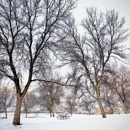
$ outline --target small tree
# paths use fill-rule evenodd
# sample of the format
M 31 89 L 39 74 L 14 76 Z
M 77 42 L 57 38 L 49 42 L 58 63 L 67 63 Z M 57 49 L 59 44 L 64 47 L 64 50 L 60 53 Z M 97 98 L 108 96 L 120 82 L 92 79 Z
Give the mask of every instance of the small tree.
M 40 95 L 39 97 L 40 101 L 40 105 L 46 108 L 47 108 L 47 109 L 50 113 L 50 117 L 54 117 L 55 110 L 58 105 L 60 104 L 61 100 L 61 99 L 63 96 L 63 86 L 58 85 L 52 82 L 60 82 L 59 81 L 61 80 L 59 79 L 51 79 L 48 81 L 52 81 L 51 82 L 47 82 L 42 84 L 43 85 L 39 87 L 39 91 Z
M 128 102 L 130 99 L 129 93 L 130 85 L 130 70 L 129 68 L 125 66 L 122 66 L 118 68 L 114 68 L 114 70 L 111 66 L 111 68 L 113 71 L 112 75 L 111 76 L 112 80 L 111 85 L 111 89 L 113 89 L 115 91 L 119 98 L 122 104 L 124 112 L 126 115 L 128 112 L 128 107 L 127 109 L 128 103 Z
M 75 111 L 76 103 L 76 98 L 73 96 L 67 96 L 65 100 L 66 100 L 65 103 L 66 101 L 67 108 L 69 112 L 71 115 L 71 117 L 74 111 Z
M 0 90 L 0 98 L 1 102 L 0 100 L 1 103 L 0 104 L 3 109 L 5 113 L 5 117 L 7 118 L 7 108 L 11 107 L 14 102 L 14 96 L 15 98 L 14 90 L 11 89 L 7 87 L 1 87 Z
M 113 90 L 109 87 L 108 86 L 107 82 L 106 85 L 105 83 L 102 91 L 102 96 L 101 97 L 102 101 L 104 104 L 105 109 L 109 109 L 111 110 L 107 112 L 110 114 L 113 114 L 114 113 L 114 109 L 116 109 L 119 105 L 119 100 L 118 96 L 114 90 Z
M 89 115 L 90 115 L 95 106 L 95 100 L 89 95 L 85 95 L 80 99 L 82 99 L 82 103 L 84 108 L 85 108 L 86 112 L 87 110 Z
M 30 92 L 26 93 L 26 94 L 23 100 L 23 104 L 24 110 L 26 114 L 26 119 L 27 117 L 27 115 L 30 110 L 35 106 L 36 100 L 35 102 L 36 98 L 35 95 L 33 93 Z

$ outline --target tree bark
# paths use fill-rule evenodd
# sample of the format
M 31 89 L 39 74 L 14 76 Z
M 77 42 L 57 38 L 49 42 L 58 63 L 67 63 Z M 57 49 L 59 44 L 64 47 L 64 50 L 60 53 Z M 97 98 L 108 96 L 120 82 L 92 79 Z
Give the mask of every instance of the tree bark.
M 50 117 L 55 117 L 53 108 L 52 108 L 48 111 L 50 111 Z
M 5 106 L 5 116 L 7 120 L 7 108 Z
M 123 102 L 124 112 L 125 114 L 129 113 L 127 111 L 126 104 L 127 103 Z
M 27 107 L 25 111 L 26 111 L 26 119 L 27 117 L 27 112 L 28 114 Z
M 71 117 L 73 112 L 71 111 L 73 111 L 72 108 L 72 106 L 70 109 Z
M 113 108 L 111 108 L 110 106 L 111 114 L 115 113 L 114 112 Z
M 103 118 L 106 118 L 106 114 L 102 105 L 101 99 L 100 98 L 99 91 L 100 90 L 96 89 L 96 92 L 98 104 Z
M 53 114 L 51 108 L 50 111 L 50 117 L 53 117 Z
M 92 111 L 88 110 L 90 116 L 90 112 Z
M 16 104 L 14 116 L 12 125 L 13 124 L 16 125 L 20 125 L 20 118 L 21 110 L 22 100 L 23 98 L 20 94 L 20 92 L 17 92 L 17 95 Z
M 111 107 L 111 106 L 109 102 L 110 111 L 111 109 L 111 114 L 115 113 L 114 112 L 114 108 Z
M 55 117 L 54 110 L 53 112 L 53 117 Z
M 50 112 L 50 117 L 54 117 L 53 114 L 53 112 Z

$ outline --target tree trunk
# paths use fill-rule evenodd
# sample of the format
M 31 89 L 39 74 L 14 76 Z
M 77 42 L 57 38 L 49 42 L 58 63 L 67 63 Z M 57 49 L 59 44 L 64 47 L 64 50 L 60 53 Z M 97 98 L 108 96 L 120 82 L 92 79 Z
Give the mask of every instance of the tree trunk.
M 7 108 L 5 106 L 5 116 L 7 120 Z
M 53 112 L 53 117 L 55 117 L 54 110 Z
M 113 109 L 110 102 L 108 102 L 108 105 L 111 111 L 111 114 L 115 113 L 114 112 L 114 107 Z
M 38 111 L 36 111 L 36 117 L 38 115 Z
M 126 104 L 127 103 L 123 102 L 124 112 L 125 114 L 129 113 L 127 111 Z
M 71 106 L 70 111 L 71 117 L 73 113 L 72 111 L 73 111 Z
M 97 88 L 96 92 L 98 104 L 103 118 L 106 118 L 106 114 L 102 105 L 101 98 L 100 100 L 99 90 Z
M 28 114 L 27 108 L 25 109 L 26 113 L 26 119 L 27 117 L 27 112 Z
M 98 104 L 103 118 L 106 118 L 106 114 L 102 105 L 100 97 L 98 99 Z
M 110 107 L 111 112 L 113 115 L 114 112 L 113 108 Z
M 27 117 L 28 111 L 27 107 L 27 103 L 24 99 L 23 102 L 24 106 L 25 112 L 24 110 L 25 114 L 26 119 Z
M 51 108 L 50 111 L 50 117 L 53 117 L 53 114 Z
M 50 111 L 50 117 L 55 117 L 53 108 L 51 108 Z
M 52 117 L 52 113 L 50 111 L 50 117 Z
M 7 120 L 7 110 L 6 105 L 4 105 L 5 117 Z
M 89 114 L 90 116 L 90 110 L 88 110 Z
M 17 92 L 17 95 L 16 104 L 14 116 L 12 125 L 13 124 L 16 125 L 20 125 L 20 119 L 21 109 L 22 101 L 23 97 L 20 96 L 20 92 Z
M 114 107 L 113 109 L 109 103 L 109 107 L 111 111 L 111 115 L 112 114 L 114 113 Z

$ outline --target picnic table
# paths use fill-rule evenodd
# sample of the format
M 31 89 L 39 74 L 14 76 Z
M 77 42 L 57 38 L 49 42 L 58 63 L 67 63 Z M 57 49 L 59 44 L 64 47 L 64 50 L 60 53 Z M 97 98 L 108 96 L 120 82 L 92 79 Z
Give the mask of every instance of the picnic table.
M 71 117 L 67 114 L 61 114 L 57 116 L 57 119 L 62 119 L 60 120 L 68 119 Z
M 0 117 L 2 119 L 8 119 L 5 117 Z

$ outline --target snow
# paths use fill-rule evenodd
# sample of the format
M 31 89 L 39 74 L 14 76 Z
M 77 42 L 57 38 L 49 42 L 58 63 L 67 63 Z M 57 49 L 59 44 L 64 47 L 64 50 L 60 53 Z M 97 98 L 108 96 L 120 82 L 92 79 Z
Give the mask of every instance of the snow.
M 107 115 L 107 118 L 103 119 L 101 115 L 94 115 L 88 116 L 90 115 L 85 115 L 79 114 L 81 115 L 75 114 L 71 116 L 70 119 L 62 120 L 60 120 L 55 117 L 49 117 L 49 114 L 38 114 L 38 116 L 37 116 L 34 114 L 29 114 L 27 119 L 26 117 L 25 119 L 25 114 L 21 114 L 21 121 L 22 125 L 18 126 L 16 126 L 12 125 L 13 115 L 14 114 L 9 113 L 8 115 L 8 119 L 0 119 L 0 130 L 130 130 L 130 122 L 129 124 L 130 118 L 130 114 L 125 114 L 111 115 Z M 3 116 L 5 115 L 0 115 Z

